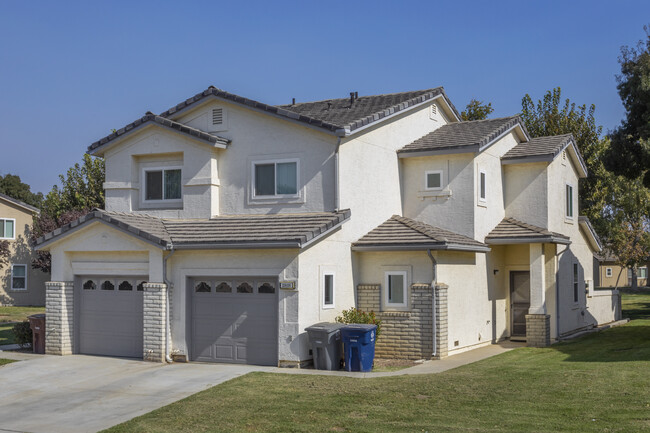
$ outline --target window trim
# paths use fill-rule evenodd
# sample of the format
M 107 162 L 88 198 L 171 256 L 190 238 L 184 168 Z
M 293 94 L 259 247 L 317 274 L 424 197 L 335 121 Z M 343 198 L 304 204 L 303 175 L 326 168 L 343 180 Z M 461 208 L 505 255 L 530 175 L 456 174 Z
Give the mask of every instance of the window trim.
M 578 261 L 574 261 L 572 264 L 572 274 L 573 296 L 573 302 L 576 306 L 579 302 L 579 296 L 580 290 L 579 286 L 580 278 L 580 267 Z
M 408 308 L 409 300 L 409 295 L 408 290 L 409 286 L 408 281 L 408 271 L 404 270 L 389 270 L 385 272 L 384 278 L 385 286 L 383 292 L 383 303 L 386 308 Z M 399 303 L 389 302 L 389 277 L 392 275 L 400 275 L 403 277 L 404 285 L 404 303 Z
M 444 171 L 442 170 L 427 170 L 429 171 L 425 171 L 425 185 L 424 189 L 427 191 L 439 191 L 444 189 L 444 180 L 443 182 Z M 439 174 L 440 176 L 440 186 L 438 187 L 429 187 L 428 182 L 428 178 L 429 174 Z
M 283 158 L 285 159 L 251 160 L 251 200 L 266 200 L 289 199 L 301 198 L 300 169 L 300 160 L 297 158 Z M 291 163 L 296 162 L 296 194 L 277 194 L 277 164 L 282 163 Z M 275 188 L 275 195 L 257 195 L 255 189 L 256 182 L 255 165 L 274 164 Z
M 14 291 L 27 291 L 28 283 L 28 268 L 26 264 L 12 264 L 11 269 L 11 290 Z M 24 278 L 25 282 L 24 288 L 15 288 L 14 285 L 14 267 L 15 267 L 18 266 L 24 267 L 25 271 L 25 273 L 24 277 L 17 277 L 20 278 Z
M 6 220 L 7 221 L 12 221 L 13 223 L 13 236 L 11 237 L 5 237 L 7 236 L 0 237 L 0 240 L 15 240 L 16 238 L 16 219 L 14 218 L 0 218 L 0 220 L 4 226 Z M 6 230 L 6 225 L 5 228 Z
M 606 267 L 605 272 L 606 279 L 607 278 L 611 278 L 613 275 L 613 269 L 610 267 Z
M 564 196 L 565 200 L 565 220 L 573 221 L 575 213 L 574 211 L 575 193 L 574 194 L 575 189 L 574 185 L 566 181 L 565 186 L 565 192 Z M 571 201 L 568 196 L 569 188 L 571 189 Z M 571 215 L 569 215 L 569 208 L 568 206 L 570 202 L 570 204 Z
M 478 182 L 478 202 L 482 204 L 486 204 L 487 202 L 487 173 L 485 169 L 479 169 Z M 481 175 L 483 175 L 485 180 L 484 187 L 485 196 L 481 197 L 481 186 L 482 180 Z
M 173 204 L 182 203 L 183 199 L 183 166 L 153 166 L 151 167 L 142 167 L 141 178 L 141 197 L 142 203 L 151 204 Z M 164 199 L 164 171 L 180 170 L 181 174 L 180 189 L 181 187 L 181 198 L 177 199 Z M 162 185 L 163 191 L 162 190 L 163 198 L 161 199 L 146 199 L 146 172 L 162 171 L 163 173 Z
M 321 295 L 322 305 L 322 309 L 331 309 L 335 308 L 336 300 L 335 291 L 336 293 L 336 274 L 334 270 L 328 269 L 324 269 L 321 274 L 321 289 L 322 297 Z M 332 287 L 331 300 L 331 304 L 326 304 L 325 299 L 325 290 L 326 286 L 325 281 L 325 276 L 332 276 Z

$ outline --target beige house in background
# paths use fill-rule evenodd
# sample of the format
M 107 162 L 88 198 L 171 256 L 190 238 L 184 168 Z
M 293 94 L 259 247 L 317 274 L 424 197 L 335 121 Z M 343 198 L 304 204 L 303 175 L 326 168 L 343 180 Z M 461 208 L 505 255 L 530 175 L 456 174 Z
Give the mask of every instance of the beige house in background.
M 318 322 L 331 321 L 345 309 L 356 307 L 375 311 L 384 323 L 376 354 L 383 357 L 436 359 L 507 339 L 525 340 L 531 346 L 544 346 L 571 334 L 618 319 L 618 291 L 594 291 L 593 254 L 601 249 L 600 241 L 578 208 L 579 179 L 588 176 L 573 136 L 531 138 L 518 116 L 465 123 L 442 88 L 372 96 L 361 96 L 273 106 L 211 87 L 158 115 L 150 113 L 89 146 L 88 154 L 106 159 L 105 210 L 97 210 L 39 239 L 38 248 L 52 253 L 52 276 L 47 285 L 47 353 L 56 354 L 79 353 L 135 357 L 158 361 L 175 358 L 196 361 L 244 363 L 300 367 L 310 362 L 313 356 L 305 328 Z
M 615 257 L 608 255 L 606 256 L 598 256 L 599 266 L 599 287 L 628 287 L 632 285 L 632 274 L 631 269 L 621 267 L 616 262 Z M 637 283 L 638 287 L 648 286 L 648 270 L 650 267 L 650 261 L 637 268 Z
M 33 216 L 40 212 L 37 208 L 3 194 L 0 194 L 0 241 L 6 240 L 10 243 L 11 253 L 8 264 L 0 267 L 0 305 L 31 306 L 45 306 L 45 282 L 50 279 L 50 275 L 31 268 L 31 262 L 35 253 L 29 244 L 30 230 L 33 220 Z

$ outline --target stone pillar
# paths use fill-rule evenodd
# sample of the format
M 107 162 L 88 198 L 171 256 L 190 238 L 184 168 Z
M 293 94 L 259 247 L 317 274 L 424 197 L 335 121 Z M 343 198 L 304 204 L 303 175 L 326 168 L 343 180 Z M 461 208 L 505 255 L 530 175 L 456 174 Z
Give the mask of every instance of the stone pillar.
M 528 314 L 526 317 L 526 336 L 527 346 L 534 347 L 546 347 L 550 345 L 550 315 L 542 314 Z
M 143 307 L 143 359 L 147 361 L 158 362 L 165 362 L 165 342 L 166 320 L 166 306 L 167 286 L 163 283 L 152 283 L 150 282 L 143 285 L 144 292 Z
M 46 287 L 46 337 L 45 341 L 47 354 L 58 355 L 68 355 L 73 353 L 74 329 L 74 282 L 55 282 L 51 281 L 45 283 Z
M 433 359 L 442 359 L 448 357 L 448 302 L 447 298 L 448 286 L 442 283 L 437 283 L 435 287 L 434 301 L 435 305 L 434 310 L 435 329 L 436 341 L 436 355 Z
M 529 314 L 533 315 L 537 314 L 546 315 L 546 299 L 545 292 L 546 288 L 545 277 L 545 262 L 543 244 L 538 243 L 534 243 L 529 245 L 530 269 L 530 303 Z

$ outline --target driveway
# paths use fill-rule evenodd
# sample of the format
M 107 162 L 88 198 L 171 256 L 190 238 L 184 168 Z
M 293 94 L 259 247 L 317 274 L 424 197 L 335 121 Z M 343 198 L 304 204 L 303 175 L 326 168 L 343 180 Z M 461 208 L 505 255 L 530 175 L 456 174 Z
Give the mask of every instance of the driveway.
M 171 403 L 197 392 L 252 371 L 273 371 L 274 367 L 264 367 L 217 364 L 178 364 L 166 365 L 126 359 L 75 355 L 62 357 L 52 356 L 41 356 L 0 367 L 0 431 L 41 433 L 74 432 L 94 432 L 107 428 Z

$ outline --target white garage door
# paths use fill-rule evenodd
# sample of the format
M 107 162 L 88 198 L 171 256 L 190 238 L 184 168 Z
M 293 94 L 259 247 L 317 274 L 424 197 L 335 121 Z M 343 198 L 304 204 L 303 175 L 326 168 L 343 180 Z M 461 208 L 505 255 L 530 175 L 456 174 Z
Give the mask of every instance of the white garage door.
M 122 277 L 81 277 L 79 292 L 79 323 L 78 327 L 79 337 L 79 353 L 86 354 L 142 358 L 143 354 L 143 286 L 146 278 Z
M 194 278 L 190 280 L 191 298 L 191 321 L 192 325 L 191 348 L 191 359 L 199 361 L 237 363 L 245 363 L 259 365 L 277 365 L 277 330 L 278 326 L 277 315 L 278 306 L 277 295 L 277 280 L 272 278 L 231 277 L 233 278 Z

